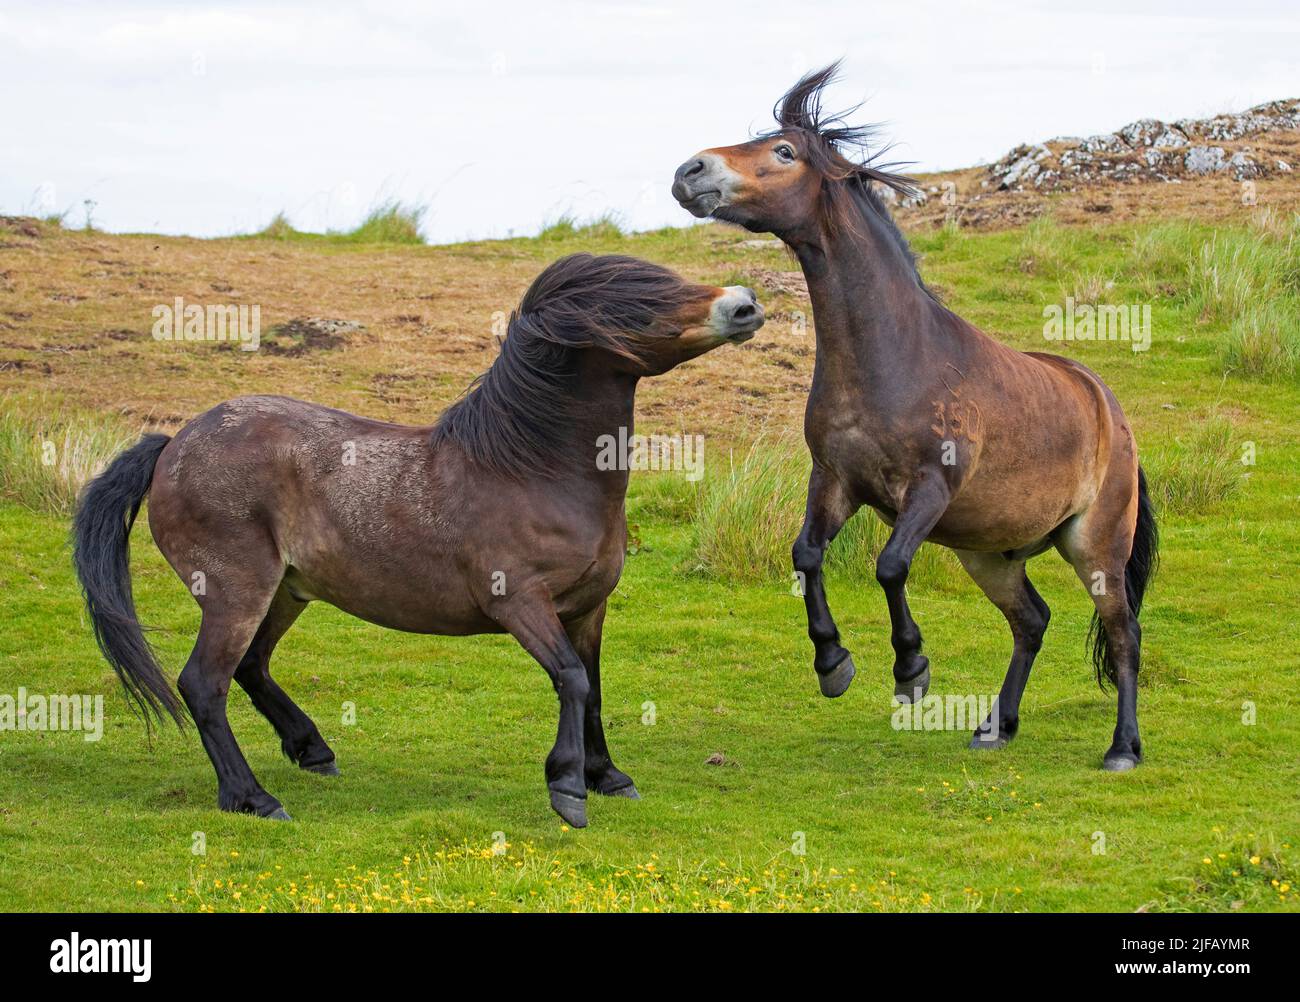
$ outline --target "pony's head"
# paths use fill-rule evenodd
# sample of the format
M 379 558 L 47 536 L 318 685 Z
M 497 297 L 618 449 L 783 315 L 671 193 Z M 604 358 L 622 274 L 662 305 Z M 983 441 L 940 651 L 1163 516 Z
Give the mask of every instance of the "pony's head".
M 779 127 L 743 144 L 707 149 L 685 161 L 677 170 L 671 192 L 680 204 L 697 217 L 715 217 L 760 232 L 771 232 L 790 242 L 811 236 L 815 228 L 834 231 L 851 219 L 855 198 L 871 197 L 870 184 L 876 181 L 907 195 L 915 192 L 911 182 L 875 163 L 879 155 L 867 152 L 874 133 L 872 126 L 851 126 L 844 120 L 854 109 L 833 115 L 822 111 L 822 92 L 837 77 L 838 62 L 802 77 L 780 100 L 773 111 Z
M 577 254 L 555 261 L 537 277 L 510 318 L 499 356 L 463 397 L 444 412 L 432 433 L 435 442 L 451 437 L 479 464 L 507 475 L 558 475 L 566 459 L 566 432 L 581 411 L 584 384 L 630 383 L 639 377 L 657 375 L 724 344 L 748 341 L 765 320 L 752 290 L 739 286 L 719 287 L 689 283 L 665 268 L 632 257 Z
M 619 255 L 596 256 L 580 252 L 554 262 L 537 277 L 510 318 L 504 350 L 572 353 L 581 349 L 602 353 L 616 370 L 638 376 L 657 375 L 721 345 L 748 341 L 764 322 L 764 314 L 753 291 L 741 286 L 719 287 L 689 283 L 670 270 L 643 260 Z

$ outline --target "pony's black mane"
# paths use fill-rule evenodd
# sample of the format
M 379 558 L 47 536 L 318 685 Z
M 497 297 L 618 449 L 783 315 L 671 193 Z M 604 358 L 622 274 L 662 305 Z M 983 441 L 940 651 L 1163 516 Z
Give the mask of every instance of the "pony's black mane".
M 583 253 L 568 256 L 551 264 L 535 279 L 510 317 L 500 353 L 488 371 L 477 377 L 463 396 L 443 412 L 432 432 L 432 443 L 454 440 L 476 464 L 514 479 L 525 475 L 558 476 L 575 457 L 566 455 L 564 430 L 575 418 L 573 389 L 577 352 L 595 347 L 635 361 L 655 338 L 671 334 L 664 323 L 690 303 L 707 298 L 704 288 L 686 283 L 672 271 L 639 259 L 619 255 L 597 256 Z
M 837 113 L 824 112 L 822 105 L 823 92 L 838 76 L 841 63 L 837 61 L 819 70 L 805 74 L 778 102 L 772 111 L 779 127 L 758 137 L 764 139 L 797 132 L 804 140 L 805 155 L 811 166 L 824 177 L 826 223 L 833 228 L 841 226 L 845 218 L 871 213 L 884 224 L 884 230 L 910 265 L 921 288 L 934 299 L 920 276 L 914 254 L 887 207 L 875 190 L 873 185 L 878 182 L 905 197 L 913 197 L 919 192 L 913 181 L 894 171 L 901 163 L 879 163 L 880 158 L 888 152 L 889 146 L 870 153 L 880 127 L 872 124 L 850 125 L 846 120 L 860 108 L 861 104 Z

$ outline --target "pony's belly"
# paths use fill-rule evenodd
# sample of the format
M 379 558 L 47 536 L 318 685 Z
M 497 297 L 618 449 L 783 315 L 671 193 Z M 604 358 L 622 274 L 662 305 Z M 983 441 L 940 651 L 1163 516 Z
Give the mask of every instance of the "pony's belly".
M 388 629 L 421 634 L 460 635 L 501 632 L 500 627 L 483 613 L 464 590 L 450 582 L 417 584 L 411 579 L 391 578 L 387 584 L 377 587 L 374 579 L 364 582 L 330 579 L 291 566 L 286 572 L 285 583 L 291 594 L 303 601 L 323 601 L 355 617 Z
M 952 548 L 991 552 L 1038 553 L 1050 545 L 1049 537 L 1072 513 L 1072 499 L 1032 494 L 1011 489 L 1004 491 L 960 493 L 950 504 L 929 536 L 929 540 Z

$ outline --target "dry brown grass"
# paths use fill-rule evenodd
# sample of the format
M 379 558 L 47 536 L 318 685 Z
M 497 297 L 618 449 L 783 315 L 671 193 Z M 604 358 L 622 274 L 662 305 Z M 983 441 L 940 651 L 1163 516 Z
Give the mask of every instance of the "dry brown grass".
M 491 363 L 497 351 L 494 330 L 546 262 L 583 247 L 557 242 L 517 241 L 441 247 L 349 246 L 256 239 L 205 240 L 75 232 L 42 225 L 38 234 L 0 226 L 0 393 L 60 399 L 75 410 L 111 413 L 171 430 L 222 400 L 246 393 L 286 393 L 383 419 L 412 423 L 429 421 Z M 811 374 L 813 331 L 795 334 L 794 310 L 810 314 L 806 299 L 785 293 L 765 299 L 771 319 L 762 337 L 741 348 L 727 346 L 664 377 L 644 382 L 637 411 L 644 430 L 705 430 L 724 437 L 761 419 L 777 427 L 798 427 Z M 153 308 L 179 297 L 189 304 L 259 304 L 263 338 L 272 327 L 301 317 L 359 322 L 338 348 L 293 355 L 240 351 L 234 344 L 158 342 L 152 338 Z M 692 279 L 721 283 L 735 266 L 712 253 L 716 227 L 704 227 L 670 239 L 652 236 L 643 256 L 671 264 Z M 777 252 L 747 253 L 758 269 L 794 267 Z M 618 249 L 637 253 L 635 236 Z M 729 231 L 725 243 L 743 238 Z

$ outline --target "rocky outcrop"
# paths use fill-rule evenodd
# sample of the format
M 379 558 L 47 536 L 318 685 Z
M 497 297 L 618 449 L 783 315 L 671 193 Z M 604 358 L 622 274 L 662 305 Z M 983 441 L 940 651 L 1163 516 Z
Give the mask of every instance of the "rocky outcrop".
M 1300 99 L 1269 102 L 1238 114 L 1221 115 L 1201 120 L 1184 119 L 1169 123 L 1153 119 L 1140 119 L 1112 133 L 1083 138 L 1057 138 L 1041 144 L 1019 146 L 988 167 L 981 187 L 999 190 L 1073 190 L 1099 183 L 1155 181 L 1178 184 L 1182 179 L 1218 175 L 1241 181 L 1292 171 L 1293 164 L 1261 151 L 1245 141 L 1274 132 L 1300 130 Z

